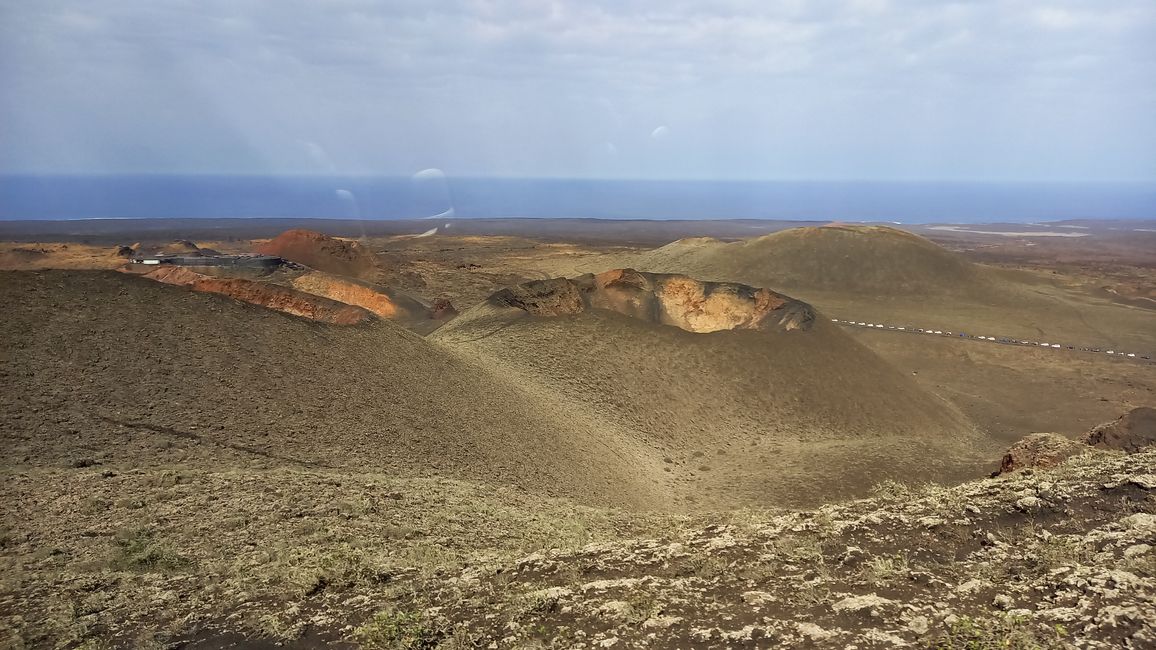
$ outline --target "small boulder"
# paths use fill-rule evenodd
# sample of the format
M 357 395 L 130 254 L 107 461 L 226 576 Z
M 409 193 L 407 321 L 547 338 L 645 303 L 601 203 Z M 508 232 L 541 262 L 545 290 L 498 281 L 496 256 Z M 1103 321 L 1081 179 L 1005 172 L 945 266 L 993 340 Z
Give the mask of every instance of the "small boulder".
M 433 303 L 430 308 L 432 318 L 439 320 L 452 318 L 456 316 L 458 312 L 449 299 L 445 297 L 438 297 Z

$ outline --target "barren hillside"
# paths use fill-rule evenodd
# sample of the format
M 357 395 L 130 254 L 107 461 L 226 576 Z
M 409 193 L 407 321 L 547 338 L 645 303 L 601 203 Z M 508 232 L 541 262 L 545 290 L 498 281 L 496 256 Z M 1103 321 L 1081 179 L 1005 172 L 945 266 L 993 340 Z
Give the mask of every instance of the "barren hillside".
M 221 463 L 260 466 L 374 468 L 407 476 L 454 476 L 516 486 L 543 495 L 567 496 L 582 502 L 653 508 L 669 506 L 659 470 L 647 475 L 637 470 L 647 462 L 618 447 L 594 425 L 534 399 L 498 375 L 463 360 L 388 321 L 376 321 L 354 326 L 331 326 L 290 316 L 216 295 L 195 292 L 113 272 L 5 272 L 0 282 L 5 308 L 0 315 L 0 327 L 5 333 L 0 381 L 0 433 L 7 456 L 16 467 L 102 464 L 115 469 L 175 464 L 217 468 Z
M 533 392 L 563 403 L 661 460 L 687 508 L 724 507 L 736 504 L 800 504 L 859 494 L 883 478 L 959 480 L 980 475 L 998 452 L 953 406 L 928 393 L 805 305 L 784 297 L 781 309 L 792 317 L 772 316 L 773 327 L 693 331 L 647 316 L 669 309 L 653 291 L 674 283 L 689 286 L 698 282 L 683 276 L 656 276 L 617 271 L 589 278 L 533 283 L 499 293 L 433 333 L 432 338 Z M 803 310 L 813 315 L 805 328 L 781 324 L 797 322 Z M 702 318 L 709 313 L 705 300 L 691 309 Z M 754 289 L 730 285 L 733 292 L 755 294 Z M 755 311 L 759 301 L 751 297 L 746 308 Z M 699 282 L 699 295 L 709 294 Z
M 426 340 L 384 320 L 337 327 L 116 272 L 11 272 L 0 274 L 0 445 L 0 647 L 236 648 L 737 647 L 1148 648 L 1154 642 L 1153 547 L 1156 543 L 1153 453 L 1085 452 L 1053 470 L 1026 469 L 953 487 L 941 485 L 992 468 L 998 456 L 961 416 L 855 342 L 809 305 L 769 290 L 624 271 L 509 288 Z M 1105 441 L 1149 435 L 1150 411 L 1140 410 L 1095 431 Z M 818 510 L 730 509 L 735 503 L 822 503 Z M 869 494 L 874 500 L 831 504 L 843 496 Z M 666 513 L 718 507 L 726 512 Z
M 830 225 L 819 227 L 795 228 L 747 240 L 730 243 L 704 238 L 679 240 L 642 256 L 638 264 L 648 269 L 694 274 L 711 279 L 741 281 L 791 290 L 805 289 L 856 292 L 873 295 L 956 294 L 978 291 L 984 279 L 979 267 L 925 239 L 902 230 L 877 226 Z
M 391 604 L 361 630 L 363 640 L 425 639 L 432 643 L 501 639 L 497 647 L 525 647 L 535 642 L 565 647 L 732 648 L 819 648 L 989 650 L 1145 649 L 1156 646 L 1156 518 L 1154 502 L 1156 451 L 1131 456 L 1079 457 L 1053 470 L 974 482 L 947 489 L 934 485 L 880 484 L 873 500 L 830 505 L 812 512 L 734 513 L 663 538 L 592 545 L 579 550 L 537 552 L 492 571 L 468 568 L 454 579 L 436 581 L 404 602 Z
M 8 647 L 350 648 L 687 648 L 784 647 L 880 650 L 898 647 L 962 649 L 1147 649 L 1156 641 L 1156 500 L 1155 451 L 1126 456 L 1113 452 L 1084 454 L 1053 470 L 1027 470 L 948 488 L 934 484 L 879 483 L 871 500 L 826 505 L 814 511 L 744 510 L 685 517 L 585 508 L 511 489 L 444 479 L 407 479 L 376 471 L 221 464 L 216 470 L 178 465 L 131 469 L 113 466 L 9 468 L 0 486 L 5 523 L 0 554 L 0 643 Z

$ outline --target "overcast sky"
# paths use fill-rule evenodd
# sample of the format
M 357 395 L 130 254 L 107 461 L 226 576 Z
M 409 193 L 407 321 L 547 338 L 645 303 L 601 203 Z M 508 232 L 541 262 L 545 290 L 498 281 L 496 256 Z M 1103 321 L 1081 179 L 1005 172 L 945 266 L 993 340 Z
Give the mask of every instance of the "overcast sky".
M 456 175 L 646 178 L 1046 180 L 1156 180 L 1156 3 L 1146 0 L 920 2 L 912 0 L 547 1 L 175 0 L 0 0 L 0 172 L 70 172 L 364 173 L 406 175 L 431 167 Z

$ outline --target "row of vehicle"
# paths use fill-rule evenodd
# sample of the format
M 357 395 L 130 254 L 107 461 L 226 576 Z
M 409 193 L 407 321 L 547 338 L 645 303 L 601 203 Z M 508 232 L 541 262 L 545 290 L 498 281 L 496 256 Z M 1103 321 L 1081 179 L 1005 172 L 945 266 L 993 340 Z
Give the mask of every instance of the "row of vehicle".
M 975 340 L 989 341 L 1004 344 L 1061 349 L 1076 350 L 1144 360 L 1151 360 L 1150 355 L 1141 355 L 1136 353 L 1087 347 L 1081 347 L 1048 342 L 1042 342 L 984 335 L 973 335 L 942 330 L 882 324 L 860 321 L 831 318 L 832 322 L 853 326 L 945 336 L 953 336 Z

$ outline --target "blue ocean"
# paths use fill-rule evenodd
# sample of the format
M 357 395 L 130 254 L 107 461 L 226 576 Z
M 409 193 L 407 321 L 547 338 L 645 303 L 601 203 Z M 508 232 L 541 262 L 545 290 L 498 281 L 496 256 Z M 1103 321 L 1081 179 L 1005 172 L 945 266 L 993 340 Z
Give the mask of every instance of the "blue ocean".
M 249 217 L 391 219 L 512 217 L 632 219 L 743 219 L 887 221 L 909 224 L 936 222 L 969 223 L 1054 221 L 1069 219 L 1156 219 L 1156 184 L 1097 183 L 1055 184 L 872 182 L 649 181 L 553 179 L 455 178 L 435 173 L 406 178 L 361 176 L 308 176 L 118 175 L 114 176 L 0 175 L 0 219 L 183 218 L 242 218 Z

